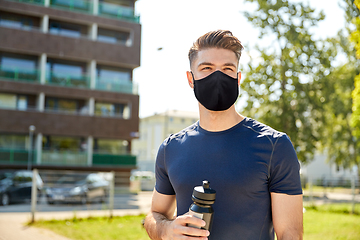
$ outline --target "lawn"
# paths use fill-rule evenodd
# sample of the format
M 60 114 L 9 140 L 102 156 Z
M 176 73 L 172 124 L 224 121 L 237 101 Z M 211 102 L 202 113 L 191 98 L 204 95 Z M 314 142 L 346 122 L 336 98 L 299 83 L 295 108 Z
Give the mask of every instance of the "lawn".
M 50 229 L 59 234 L 74 240 L 96 240 L 94 239 L 111 240 L 119 239 L 124 240 L 149 240 L 145 231 L 142 226 L 141 222 L 145 215 L 135 216 L 115 217 L 111 219 L 107 218 L 97 217 L 85 219 L 74 219 L 58 221 L 38 221 L 32 226 Z M 356 205 L 355 214 L 349 214 L 351 208 L 351 204 L 330 204 L 316 207 L 307 207 L 304 217 L 304 240 L 360 240 L 360 204 Z

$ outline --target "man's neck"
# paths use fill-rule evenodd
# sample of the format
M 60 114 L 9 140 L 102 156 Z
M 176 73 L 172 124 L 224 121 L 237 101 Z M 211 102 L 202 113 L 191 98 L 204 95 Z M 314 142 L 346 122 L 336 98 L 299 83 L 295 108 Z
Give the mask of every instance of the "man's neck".
M 208 131 L 215 132 L 223 131 L 229 129 L 234 126 L 241 122 L 244 118 L 243 116 L 236 112 L 235 107 L 234 105 L 227 110 L 223 111 L 210 111 L 204 108 L 203 106 L 199 105 L 200 120 L 199 123 L 202 128 Z

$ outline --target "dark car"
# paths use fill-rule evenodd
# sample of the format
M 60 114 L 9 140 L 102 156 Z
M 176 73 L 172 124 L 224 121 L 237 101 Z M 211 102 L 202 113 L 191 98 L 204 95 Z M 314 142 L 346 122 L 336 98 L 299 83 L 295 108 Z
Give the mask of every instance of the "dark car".
M 32 186 L 33 172 L 25 170 L 4 170 L 0 172 L 0 200 L 1 200 L 0 204 L 4 206 L 13 203 L 22 202 L 31 200 L 31 192 Z M 43 187 L 43 182 L 39 174 L 37 174 L 36 183 L 37 184 L 38 200 L 40 200 Z
M 105 202 L 108 196 L 109 188 L 109 182 L 103 179 L 100 175 L 95 173 L 85 175 L 79 174 L 69 175 L 65 175 L 55 182 L 54 186 L 46 188 L 46 196 L 48 204 L 61 203 L 68 203 L 75 202 L 79 203 L 84 204 L 98 200 L 98 201 Z

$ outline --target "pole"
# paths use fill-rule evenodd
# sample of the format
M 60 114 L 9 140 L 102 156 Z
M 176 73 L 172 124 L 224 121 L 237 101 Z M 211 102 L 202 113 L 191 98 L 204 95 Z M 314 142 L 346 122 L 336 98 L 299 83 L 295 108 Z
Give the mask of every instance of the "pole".
M 351 213 L 354 214 L 355 212 L 355 175 L 353 175 L 351 180 L 352 196 L 352 208 Z
M 111 175 L 112 175 L 110 183 L 109 196 L 109 202 L 110 218 L 114 217 L 113 216 L 114 200 L 114 188 L 115 176 L 115 172 L 113 171 L 111 171 Z
M 29 126 L 29 146 L 28 157 L 28 161 L 27 170 L 31 170 L 31 164 L 32 152 L 33 138 L 33 134 L 35 130 L 36 129 L 34 125 L 30 125 L 32 126 Z
M 38 171 L 37 169 L 33 169 L 32 185 L 31 192 L 31 223 L 34 223 L 35 219 L 35 215 L 37 199 L 37 183 L 36 185 L 37 179 Z

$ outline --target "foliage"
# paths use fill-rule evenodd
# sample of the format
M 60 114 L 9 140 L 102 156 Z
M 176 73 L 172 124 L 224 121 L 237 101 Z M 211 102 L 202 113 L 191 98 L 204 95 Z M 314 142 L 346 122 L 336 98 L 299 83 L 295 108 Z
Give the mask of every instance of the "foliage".
M 265 46 L 256 48 L 261 55 L 256 61 L 249 62 L 244 88 L 249 97 L 244 112 L 248 115 L 252 116 L 276 129 L 287 133 L 291 138 L 300 161 L 305 162 L 311 159 L 316 149 L 318 142 L 323 138 L 324 124 L 323 105 L 330 100 L 324 97 L 324 92 L 331 92 L 327 85 L 329 75 L 333 68 L 331 64 L 337 53 L 331 45 L 323 41 L 314 40 L 310 31 L 320 21 L 324 19 L 324 13 L 316 13 L 314 9 L 301 3 L 293 3 L 283 0 L 246 0 L 257 3 L 257 9 L 251 13 L 245 12 L 247 19 L 255 26 L 261 29 L 260 38 L 274 39 L 270 47 Z
M 359 140 L 360 138 L 360 73 L 355 79 L 355 88 L 352 93 L 353 103 L 353 112 L 351 121 L 351 125 L 352 125 L 354 129 L 353 133 Z M 355 43 L 356 52 L 357 58 L 359 58 L 360 60 L 360 17 L 358 17 L 353 20 L 356 27 L 356 29 L 351 33 L 350 37 L 351 41 Z M 355 0 L 355 4 L 360 11 L 360 0 Z

